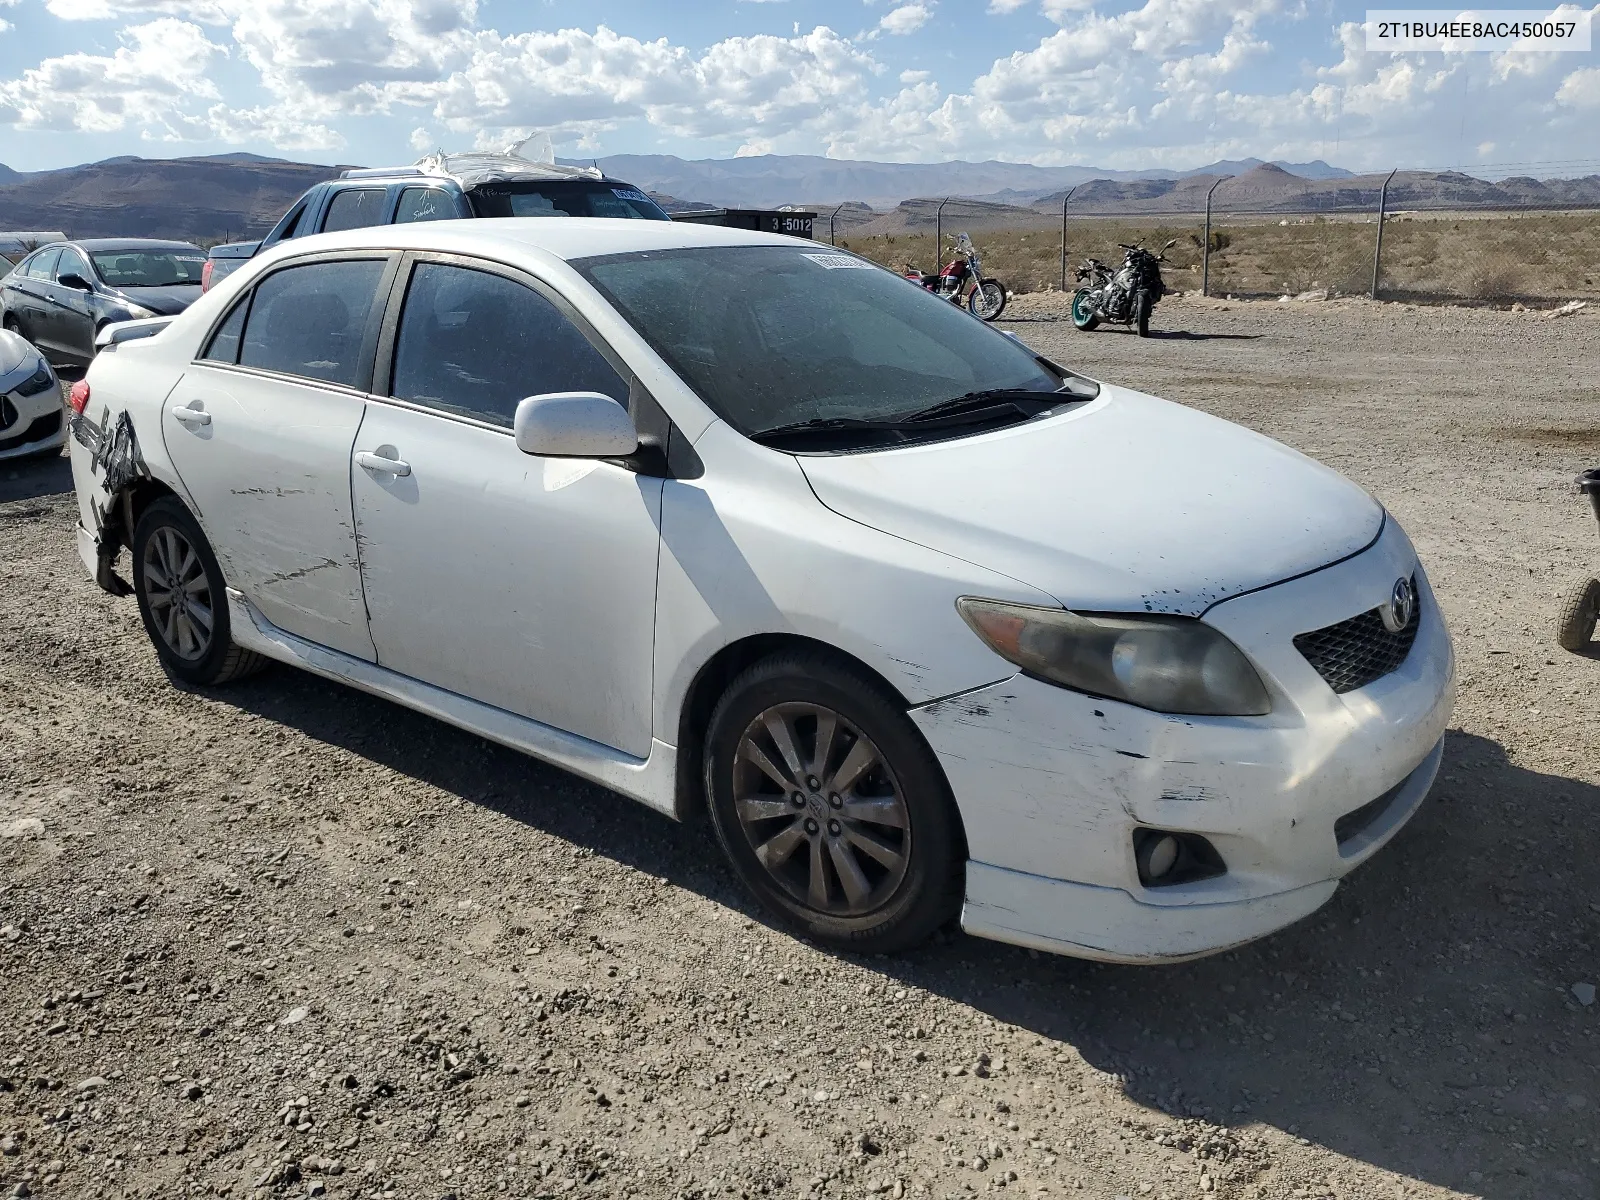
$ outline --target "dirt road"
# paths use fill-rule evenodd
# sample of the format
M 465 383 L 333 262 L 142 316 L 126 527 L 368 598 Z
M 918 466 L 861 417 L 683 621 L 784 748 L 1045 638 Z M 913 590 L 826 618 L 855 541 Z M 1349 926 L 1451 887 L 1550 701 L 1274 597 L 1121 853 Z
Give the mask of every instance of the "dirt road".
M 1550 639 L 1555 592 L 1600 557 L 1600 535 L 1569 487 L 1579 468 L 1600 463 L 1600 318 L 1321 304 L 1163 303 L 1158 338 L 1076 333 L 1042 301 L 1018 300 L 1012 329 L 1069 364 L 1246 422 L 1346 471 L 1388 504 L 1417 542 L 1457 637 L 1461 694 L 1440 785 L 1415 822 L 1312 920 L 1244 951 L 1177 968 L 1119 969 L 1043 957 L 955 935 L 909 958 L 853 960 L 822 953 L 767 927 L 721 866 L 709 836 L 425 718 L 283 668 L 211 694 L 179 691 L 160 672 L 131 602 L 102 595 L 77 564 L 65 461 L 0 465 L 0 1196 L 447 1196 L 963 1196 L 1002 1188 L 1051 1197 L 1600 1197 L 1600 1004 L 1580 1002 L 1600 976 L 1600 660 L 1560 653 Z

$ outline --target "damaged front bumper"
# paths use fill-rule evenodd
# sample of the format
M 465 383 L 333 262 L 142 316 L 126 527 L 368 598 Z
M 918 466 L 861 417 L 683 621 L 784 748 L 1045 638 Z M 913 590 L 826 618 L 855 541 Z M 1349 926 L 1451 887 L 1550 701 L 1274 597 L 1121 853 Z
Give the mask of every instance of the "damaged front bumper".
M 1392 525 L 1364 554 L 1309 576 L 1220 604 L 1205 617 L 1248 652 L 1276 697 L 1273 713 L 1262 718 L 1211 718 L 1160 714 L 1067 690 L 1020 676 L 910 712 L 946 771 L 965 824 L 969 849 L 963 927 L 973 934 L 1044 950 L 1121 963 L 1175 961 L 1217 952 L 1260 937 L 1308 915 L 1332 897 L 1340 878 L 1375 854 L 1418 809 L 1437 772 L 1453 697 L 1453 654 L 1441 614 L 1405 535 Z M 1354 692 L 1337 696 L 1292 645 L 1295 634 L 1342 621 L 1383 601 L 1397 577 L 1416 575 L 1422 622 L 1410 653 L 1399 668 Z M 1141 883 L 1134 836 L 1145 829 L 1204 838 L 1226 868 L 1218 875 L 1162 886 Z

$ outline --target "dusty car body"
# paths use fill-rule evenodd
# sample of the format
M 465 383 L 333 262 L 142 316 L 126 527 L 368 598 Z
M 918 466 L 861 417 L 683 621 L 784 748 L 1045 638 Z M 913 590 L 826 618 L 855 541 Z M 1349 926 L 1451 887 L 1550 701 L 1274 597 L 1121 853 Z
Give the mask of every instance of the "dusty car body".
M 1317 909 L 1418 810 L 1438 768 L 1454 690 L 1452 645 L 1415 550 L 1383 506 L 1339 475 L 1270 440 L 1205 414 L 1076 375 L 862 259 L 781 237 L 672 223 L 578 220 L 449 222 L 309 239 L 258 258 L 164 328 L 102 354 L 74 395 L 73 455 L 84 566 L 108 589 L 126 590 L 117 560 L 130 543 L 134 589 L 158 653 L 180 679 L 217 683 L 270 658 L 382 696 L 544 759 L 679 818 L 703 806 L 739 875 L 786 924 L 830 945 L 889 950 L 912 944 L 958 912 L 968 932 L 1045 950 L 1123 962 L 1179 961 L 1260 937 Z M 723 307 L 672 304 L 688 287 Z

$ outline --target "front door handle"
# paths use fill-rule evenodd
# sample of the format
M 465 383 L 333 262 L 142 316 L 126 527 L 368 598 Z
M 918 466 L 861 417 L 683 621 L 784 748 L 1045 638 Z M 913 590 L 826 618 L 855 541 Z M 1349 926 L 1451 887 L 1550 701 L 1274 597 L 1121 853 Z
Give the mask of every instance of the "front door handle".
M 212 419 L 210 414 L 202 409 L 181 405 L 176 405 L 171 408 L 171 412 L 174 417 L 187 425 L 205 426 L 210 424 Z
M 409 476 L 411 472 L 410 464 L 400 459 L 387 457 L 370 452 L 363 451 L 355 453 L 354 460 L 357 465 L 371 472 L 393 475 L 399 477 Z

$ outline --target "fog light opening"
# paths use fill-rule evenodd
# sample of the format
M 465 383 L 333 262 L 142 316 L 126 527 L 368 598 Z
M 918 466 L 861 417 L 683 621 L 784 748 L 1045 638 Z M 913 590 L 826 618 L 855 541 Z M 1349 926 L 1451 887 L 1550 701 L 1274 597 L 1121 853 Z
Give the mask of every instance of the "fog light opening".
M 1136 868 L 1141 885 L 1148 888 L 1169 886 L 1211 878 L 1225 873 L 1226 868 L 1220 856 L 1208 840 L 1197 834 L 1142 828 L 1134 831 L 1133 845 Z

